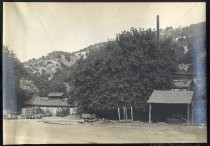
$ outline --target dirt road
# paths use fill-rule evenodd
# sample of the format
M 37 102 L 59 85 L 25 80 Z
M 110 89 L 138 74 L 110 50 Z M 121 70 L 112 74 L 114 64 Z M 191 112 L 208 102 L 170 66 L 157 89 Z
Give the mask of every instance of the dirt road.
M 188 126 L 182 125 L 156 124 L 149 124 L 141 122 L 136 121 L 132 123 L 120 123 L 116 121 L 109 123 L 104 123 L 100 122 L 80 124 L 78 123 L 68 125 L 54 124 L 44 123 L 37 120 L 8 120 L 3 122 L 3 140 L 4 144 L 31 144 L 70 143 L 190 143 L 194 143 L 207 142 L 207 130 L 206 126 Z

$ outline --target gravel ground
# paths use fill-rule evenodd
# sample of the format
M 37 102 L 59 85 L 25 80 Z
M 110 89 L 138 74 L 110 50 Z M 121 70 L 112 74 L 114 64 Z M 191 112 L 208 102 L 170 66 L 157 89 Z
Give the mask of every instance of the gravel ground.
M 106 122 L 100 121 L 87 123 L 69 122 L 68 124 L 50 123 L 45 123 L 40 119 L 35 119 L 31 120 L 25 119 L 17 120 L 3 120 L 3 144 L 50 144 L 54 143 L 58 144 L 71 143 L 207 143 L 207 126 L 194 126 L 178 125 L 162 123 L 154 123 L 150 124 L 138 121 L 135 121 L 131 123 L 120 123 L 117 121 L 112 121 Z

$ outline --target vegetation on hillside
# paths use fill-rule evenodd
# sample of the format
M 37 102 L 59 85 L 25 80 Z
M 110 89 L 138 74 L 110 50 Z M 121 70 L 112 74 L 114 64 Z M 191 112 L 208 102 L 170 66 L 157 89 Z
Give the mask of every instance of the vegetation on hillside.
M 91 109 L 110 109 L 123 106 L 132 106 L 136 109 L 144 111 L 146 104 L 148 98 L 154 89 L 166 90 L 170 88 L 172 78 L 172 73 L 176 71 L 195 72 L 199 78 L 196 88 L 196 94 L 205 93 L 205 71 L 200 72 L 205 66 L 205 22 L 181 28 L 175 28 L 169 27 L 161 31 L 160 41 L 156 41 L 156 32 L 151 30 L 146 30 L 133 28 L 129 31 L 124 31 L 117 35 L 115 40 L 92 45 L 80 51 L 72 53 L 57 51 L 51 53 L 38 59 L 32 59 L 23 63 L 19 61 L 13 52 L 9 50 L 7 46 L 3 46 L 3 95 L 4 107 L 10 108 L 20 109 L 22 103 L 31 97 L 36 96 L 46 96 L 51 92 L 68 92 L 69 103 L 77 103 L 81 111 L 87 111 Z M 17 106 L 12 106 L 16 103 Z
M 195 46 L 194 42 L 195 42 L 195 38 L 203 40 L 205 42 L 200 41 L 199 43 L 200 45 L 204 45 L 205 44 L 206 28 L 206 22 L 200 22 L 202 23 L 192 24 L 189 26 L 176 28 L 168 27 L 164 30 L 161 31 L 161 37 L 164 38 L 170 38 L 174 40 L 177 44 L 178 45 L 178 49 L 176 51 L 176 56 L 177 64 L 187 66 L 187 69 L 185 70 L 178 68 L 180 72 L 193 72 L 193 66 L 195 58 L 194 54 L 192 53 L 195 53 L 195 47 L 201 52 L 205 52 L 206 51 L 202 50 L 206 48 L 204 46 L 203 49 L 200 49 L 203 47 Z

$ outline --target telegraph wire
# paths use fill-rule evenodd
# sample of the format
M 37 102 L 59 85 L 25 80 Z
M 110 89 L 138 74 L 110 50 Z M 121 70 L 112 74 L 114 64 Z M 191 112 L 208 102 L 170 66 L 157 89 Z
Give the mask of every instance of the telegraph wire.
M 182 16 L 174 25 L 178 24 L 178 22 L 179 22 L 192 11 L 195 7 L 196 6 L 197 6 L 195 3 L 187 13 L 184 13 L 186 14 Z

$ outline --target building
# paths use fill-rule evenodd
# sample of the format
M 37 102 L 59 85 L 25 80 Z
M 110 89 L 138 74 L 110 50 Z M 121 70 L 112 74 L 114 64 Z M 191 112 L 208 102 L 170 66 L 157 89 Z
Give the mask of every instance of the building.
M 207 104 L 205 100 L 202 100 L 202 97 L 198 96 L 193 88 L 196 88 L 196 81 L 194 76 L 193 73 L 175 73 L 174 76 L 173 85 L 171 89 L 166 91 L 162 90 L 154 90 L 149 99 L 147 102 L 149 105 L 149 123 L 151 123 L 151 121 L 168 121 L 168 119 L 177 118 L 181 118 L 189 124 L 196 125 L 206 124 L 207 122 L 206 108 L 207 108 L 206 104 Z
M 193 92 L 191 91 L 177 91 L 159 90 L 154 90 L 152 94 L 147 102 L 149 105 L 149 122 L 150 124 L 152 120 L 161 121 L 168 121 L 172 119 L 177 119 L 185 121 L 189 124 L 192 118 L 189 118 L 192 116 L 190 111 L 192 110 L 192 102 Z
M 185 85 L 182 83 L 178 83 L 175 88 L 175 85 L 173 88 L 176 90 L 180 90 L 193 91 L 192 104 L 191 102 L 192 111 L 191 109 L 192 115 L 192 120 L 191 124 L 196 125 L 206 125 L 207 123 L 207 102 L 205 98 L 202 96 L 206 96 L 206 92 L 205 91 L 206 89 L 205 84 L 205 80 L 204 76 L 199 75 L 195 72 L 196 73 L 184 73 L 178 72 L 180 73 L 174 73 L 174 78 L 177 80 L 185 80 Z M 198 87 L 200 86 L 199 79 L 202 79 L 201 84 L 202 82 L 202 87 Z
M 187 123 L 188 124 L 193 121 L 192 120 L 192 116 L 193 116 L 192 112 L 193 106 L 192 108 L 193 90 L 193 74 L 189 73 L 175 73 L 174 76 L 173 84 L 170 90 L 154 90 L 152 94 L 147 102 L 149 105 L 149 124 L 153 120 L 158 121 L 165 121 L 169 122 L 178 119 L 183 122 L 183 121 Z M 152 108 L 153 106 L 153 110 L 152 112 Z M 152 115 L 153 115 L 153 119 L 152 119 Z
M 174 91 L 192 91 L 193 85 L 193 80 L 191 79 L 179 79 L 177 80 L 173 80 L 173 86 L 171 90 Z
M 56 116 L 58 111 L 64 111 L 62 110 L 68 111 L 69 114 L 75 114 L 77 108 L 67 103 L 67 98 L 66 98 L 64 93 L 60 92 L 55 92 L 57 93 L 51 93 L 46 97 L 34 97 L 24 103 L 24 106 L 27 107 L 31 108 L 32 106 L 34 109 L 38 109 L 37 108 L 45 112 L 49 112 L 54 116 Z

